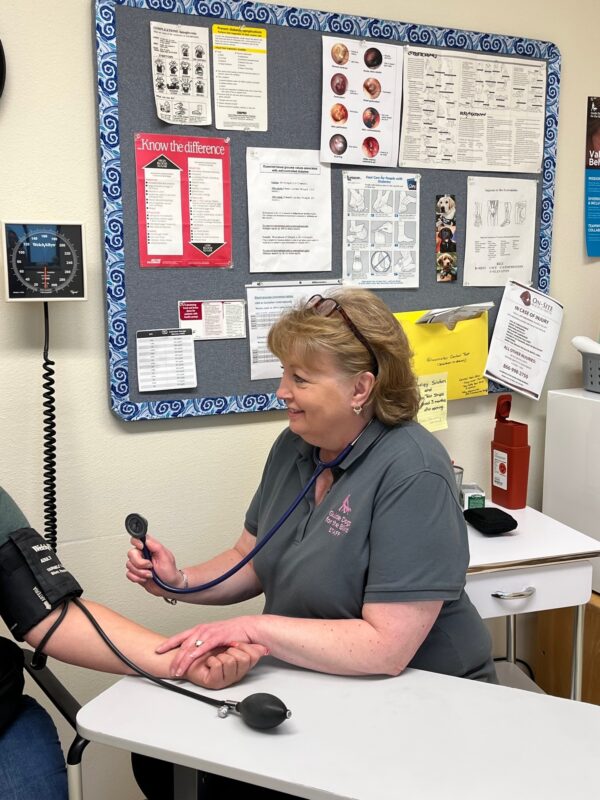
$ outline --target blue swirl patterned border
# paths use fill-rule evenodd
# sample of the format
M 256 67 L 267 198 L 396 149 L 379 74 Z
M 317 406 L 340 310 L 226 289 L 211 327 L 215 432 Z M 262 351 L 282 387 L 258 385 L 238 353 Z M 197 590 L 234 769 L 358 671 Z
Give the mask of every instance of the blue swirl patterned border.
M 135 403 L 129 399 L 129 372 L 121 183 L 115 9 L 119 5 L 164 12 L 172 12 L 305 29 L 415 44 L 547 60 L 547 84 L 544 153 L 542 175 L 542 204 L 539 247 L 538 288 L 547 293 L 549 288 L 560 80 L 560 52 L 553 43 L 508 36 L 434 27 L 274 5 L 233 0 L 96 0 L 96 35 L 100 152 L 102 177 L 111 408 L 118 416 L 127 421 L 176 418 L 279 409 L 284 407 L 273 394 L 255 394 Z M 490 382 L 490 392 L 503 389 Z

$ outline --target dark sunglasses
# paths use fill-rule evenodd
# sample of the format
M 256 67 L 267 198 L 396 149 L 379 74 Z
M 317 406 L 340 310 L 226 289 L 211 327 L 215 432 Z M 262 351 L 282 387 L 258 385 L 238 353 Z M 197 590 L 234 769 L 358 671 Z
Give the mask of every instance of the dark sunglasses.
M 305 305 L 306 309 L 313 309 L 316 314 L 325 317 L 329 317 L 336 311 L 340 314 L 347 326 L 356 338 L 366 349 L 369 353 L 374 363 L 374 375 L 377 376 L 379 367 L 377 358 L 373 349 L 367 340 L 352 321 L 349 316 L 340 304 L 333 298 L 325 298 L 317 293 L 308 299 Z

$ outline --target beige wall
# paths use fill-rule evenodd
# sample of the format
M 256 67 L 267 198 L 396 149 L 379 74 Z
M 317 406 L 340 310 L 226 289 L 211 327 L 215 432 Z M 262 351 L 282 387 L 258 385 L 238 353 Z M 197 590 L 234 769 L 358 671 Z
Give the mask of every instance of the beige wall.
M 78 577 L 89 595 L 166 632 L 183 628 L 195 618 L 192 610 L 173 609 L 136 591 L 123 577 L 126 546 L 122 519 L 133 509 L 149 517 L 154 531 L 175 548 L 182 564 L 212 553 L 237 534 L 270 443 L 286 423 L 280 413 L 178 421 L 125 424 L 110 414 L 108 400 L 96 129 L 91 0 L 0 0 L 0 31 L 8 61 L 7 85 L 0 103 L 0 219 L 80 219 L 86 225 L 89 302 L 51 306 L 51 356 L 56 360 L 59 524 L 62 558 Z M 402 0 L 313 0 L 321 9 L 536 38 L 556 42 L 563 57 L 551 293 L 566 305 L 563 328 L 546 389 L 580 385 L 580 357 L 568 342 L 576 334 L 598 337 L 600 325 L 600 295 L 597 288 L 598 265 L 585 258 L 583 231 L 583 156 L 586 96 L 600 92 L 590 56 L 597 51 L 595 20 L 597 0 L 567 4 L 558 0 L 505 0 L 500 4 L 454 0 L 451 4 Z M 41 390 L 42 308 L 37 305 L 10 304 L 0 300 L 0 482 L 19 500 L 33 524 L 41 528 Z M 451 403 L 448 430 L 439 435 L 453 458 L 465 466 L 465 479 L 489 487 L 488 455 L 495 401 L 493 397 Z M 86 798 L 137 798 L 121 754 L 96 747 L 86 753 Z M 532 448 L 529 503 L 539 509 L 541 501 L 545 404 L 515 397 L 513 416 L 529 423 Z M 112 679 L 61 665 L 58 670 L 81 701 L 91 698 Z M 198 708 L 199 727 L 205 712 Z

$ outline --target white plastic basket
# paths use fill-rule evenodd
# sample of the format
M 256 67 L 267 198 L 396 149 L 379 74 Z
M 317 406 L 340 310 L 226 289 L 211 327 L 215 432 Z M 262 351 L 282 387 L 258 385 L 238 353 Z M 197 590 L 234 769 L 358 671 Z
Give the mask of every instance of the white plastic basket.
M 582 353 L 583 381 L 583 386 L 586 390 L 598 393 L 600 393 L 600 354 Z

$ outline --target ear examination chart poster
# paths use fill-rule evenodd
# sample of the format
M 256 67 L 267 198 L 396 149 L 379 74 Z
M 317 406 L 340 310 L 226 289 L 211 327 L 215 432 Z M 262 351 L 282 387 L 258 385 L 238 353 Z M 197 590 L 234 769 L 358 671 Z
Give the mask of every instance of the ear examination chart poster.
M 376 167 L 392 167 L 396 165 L 399 143 L 400 113 L 402 94 L 402 72 L 403 50 L 401 46 L 385 44 L 333 37 L 322 37 L 323 74 L 321 138 L 321 161 L 365 165 Z
M 160 134 L 134 133 L 137 189 L 139 253 L 141 267 L 232 267 L 232 240 L 230 148 L 228 139 L 174 136 Z

